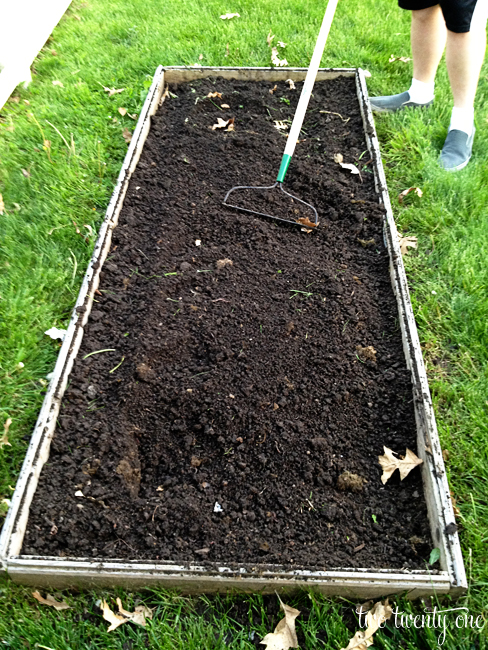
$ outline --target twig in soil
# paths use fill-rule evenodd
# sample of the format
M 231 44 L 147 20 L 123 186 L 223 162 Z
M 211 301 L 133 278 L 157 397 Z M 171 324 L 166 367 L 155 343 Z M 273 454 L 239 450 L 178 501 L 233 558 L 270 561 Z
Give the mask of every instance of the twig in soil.
M 211 300 L 211 302 L 217 302 L 221 301 L 223 302 L 230 303 L 230 301 L 222 298 L 218 298 L 220 299 Z
M 118 365 L 116 365 L 113 369 L 109 371 L 109 374 L 113 373 L 116 370 L 121 366 L 125 358 L 124 355 Z
M 117 351 L 114 349 L 102 349 L 100 350 L 94 351 L 90 353 L 89 353 L 83 357 L 83 360 L 93 355 L 105 352 L 112 351 Z
M 154 520 L 155 514 L 157 510 L 160 506 L 159 503 L 155 508 L 152 516 L 152 522 L 154 522 Z
M 338 116 L 344 123 L 347 123 L 352 118 L 345 118 L 340 114 L 336 112 L 331 111 L 321 110 L 320 113 L 325 114 L 329 114 Z
M 136 250 L 139 251 L 149 262 L 149 259 L 141 249 L 137 248 Z
M 212 371 L 204 371 L 206 372 L 197 373 L 197 374 L 190 377 L 189 379 L 191 379 L 195 377 L 207 374 L 208 374 Z

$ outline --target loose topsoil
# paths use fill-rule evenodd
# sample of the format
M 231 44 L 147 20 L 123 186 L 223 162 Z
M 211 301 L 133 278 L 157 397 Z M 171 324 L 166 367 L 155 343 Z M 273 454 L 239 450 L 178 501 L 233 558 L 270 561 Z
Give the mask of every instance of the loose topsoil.
M 385 445 L 400 453 L 417 447 L 410 377 L 406 367 L 382 231 L 383 208 L 379 206 L 353 78 L 317 83 L 285 185 L 289 191 L 316 206 L 321 223 L 313 233 L 221 206 L 224 195 L 234 185 L 271 185 L 284 149 L 286 129 L 275 129 L 275 120 L 290 125 L 302 85 L 239 82 L 213 78 L 173 87 L 156 116 L 129 188 L 80 351 L 72 371 L 52 445 L 31 509 L 23 554 L 143 559 L 317 567 L 423 568 L 432 547 L 419 467 L 400 483 L 398 473 L 383 487 L 378 459 Z M 258 200 L 268 213 L 291 209 L 288 203 L 271 193 Z M 362 171 L 356 176 L 333 160 L 338 152 Z M 211 128 L 219 119 L 235 118 L 234 131 Z

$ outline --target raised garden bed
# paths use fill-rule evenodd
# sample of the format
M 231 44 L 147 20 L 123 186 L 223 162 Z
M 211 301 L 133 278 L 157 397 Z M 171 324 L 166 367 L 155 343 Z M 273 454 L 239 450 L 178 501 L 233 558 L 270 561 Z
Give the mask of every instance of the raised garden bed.
M 189 591 L 314 586 L 328 593 L 370 596 L 408 590 L 412 597 L 434 591 L 463 590 L 465 577 L 432 411 L 362 72 L 345 70 L 321 71 L 286 186 L 318 207 L 321 224 L 311 233 L 221 207 L 224 192 L 235 184 L 271 184 L 286 140 L 277 125 L 292 119 L 299 93 L 284 82 L 289 76 L 299 85 L 303 70 L 166 69 L 157 72 L 98 241 L 34 436 L 0 541 L 4 561 L 13 578 L 28 583 L 142 585 L 154 580 Z M 401 483 L 397 476 L 382 486 L 377 458 L 385 445 L 403 454 L 408 446 L 425 461 Z M 362 169 L 355 177 L 332 160 L 336 152 Z M 235 118 L 235 131 L 211 130 L 218 118 Z M 142 150 L 166 80 L 171 85 Z M 425 569 L 432 547 L 441 550 L 440 565 Z M 280 208 L 268 197 L 267 203 L 276 211 Z

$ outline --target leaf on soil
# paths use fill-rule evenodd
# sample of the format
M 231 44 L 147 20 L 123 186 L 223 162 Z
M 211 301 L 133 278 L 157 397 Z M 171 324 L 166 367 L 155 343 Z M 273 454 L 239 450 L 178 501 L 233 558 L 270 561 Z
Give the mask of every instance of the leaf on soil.
M 225 128 L 227 126 L 226 131 L 233 131 L 234 129 L 234 123 L 235 119 L 233 118 L 232 118 L 228 120 L 224 120 L 218 116 L 217 120 L 217 124 L 212 125 L 212 130 L 221 129 Z
M 379 462 L 383 469 L 383 473 L 381 477 L 382 484 L 385 484 L 389 480 L 396 469 L 400 470 L 400 480 L 403 481 L 413 468 L 423 463 L 423 461 L 415 455 L 412 451 L 407 448 L 405 457 L 401 458 L 394 456 L 395 452 L 385 446 L 384 447 L 385 455 L 378 457 Z
M 374 238 L 368 239 L 370 240 L 365 240 L 358 238 L 358 240 L 357 240 L 362 246 L 366 248 L 372 246 L 374 246 L 376 243 Z
M 366 616 L 366 630 L 359 630 L 351 639 L 348 645 L 344 650 L 364 650 L 373 645 L 373 636 L 380 627 L 384 625 L 385 621 L 390 618 L 393 612 L 392 608 L 388 603 L 388 598 L 384 604 L 380 601 L 375 604 L 372 609 L 369 610 Z
M 230 109 L 230 106 L 227 104 L 222 104 L 221 107 L 223 109 Z
M 0 215 L 3 215 L 4 209 L 5 211 L 5 206 L 2 195 L 0 193 Z
M 411 58 L 407 57 L 396 57 L 393 55 L 391 55 L 389 59 L 389 63 L 392 63 L 396 61 L 400 61 L 401 62 L 406 63 L 412 60 Z
M 125 116 L 127 113 L 127 109 L 122 107 L 120 107 L 117 109 L 120 114 L 120 115 Z
M 340 166 L 344 169 L 348 169 L 353 174 L 360 174 L 360 172 L 358 168 L 353 164 L 349 163 L 342 163 L 341 161 Z
M 295 627 L 295 620 L 300 613 L 300 611 L 284 604 L 278 596 L 281 609 L 285 612 L 285 617 L 278 624 L 273 632 L 266 635 L 259 644 L 267 645 L 267 650 L 287 650 L 298 647 L 298 642 Z
M 47 593 L 46 598 L 43 598 L 39 592 L 35 591 L 36 592 L 32 592 L 32 596 L 40 603 L 44 605 L 50 606 L 54 608 L 58 611 L 70 609 L 70 607 L 66 602 L 62 602 L 56 601 L 52 595 L 48 594 Z
M 1 438 L 0 439 L 0 448 L 4 446 L 4 445 L 8 445 L 11 446 L 11 444 L 8 440 L 8 432 L 13 419 L 9 418 L 8 418 L 4 424 L 4 432 Z
M 334 154 L 333 158 L 335 163 L 341 164 L 343 161 L 343 156 L 341 153 L 338 153 Z
M 296 221 L 304 226 L 308 227 L 309 228 L 315 228 L 318 224 L 317 222 L 317 224 L 311 221 L 310 220 L 308 217 L 302 217 L 296 220 Z
M 291 78 L 289 79 L 287 79 L 285 83 L 287 83 L 289 86 L 290 90 L 292 90 L 296 88 L 295 84 Z
M 191 464 L 191 467 L 197 468 L 201 465 L 203 461 L 197 457 L 196 456 L 192 456 L 190 464 Z
M 223 20 L 229 20 L 235 17 L 240 17 L 240 14 L 236 13 L 228 13 L 223 15 L 222 15 L 219 17 Z
M 376 355 L 377 351 L 375 350 L 373 346 L 367 346 L 363 347 L 357 344 L 356 348 L 356 352 L 360 359 L 365 361 L 369 360 L 376 363 Z
M 214 98 L 216 97 L 220 99 L 222 98 L 222 93 L 216 92 L 211 92 L 205 97 L 208 98 Z
M 270 47 L 272 46 L 272 42 L 275 36 L 273 35 L 272 34 L 271 30 L 270 30 L 266 40 L 267 40 L 268 47 Z
M 225 259 L 218 260 L 216 264 L 218 270 L 219 269 L 223 268 L 226 266 L 233 266 L 233 264 L 232 260 L 228 258 L 223 258 Z
M 53 80 L 52 83 L 54 86 L 58 86 L 63 88 L 64 86 L 62 82 L 57 80 Z
M 127 144 L 131 143 L 132 135 L 128 128 L 124 128 L 122 135 Z
M 404 237 L 399 234 L 399 243 L 402 256 L 406 255 L 408 251 L 408 247 L 416 249 L 417 247 L 417 237 L 413 236 L 408 236 Z
M 274 128 L 276 128 L 278 130 L 285 130 L 289 128 L 289 125 L 283 121 L 278 120 L 274 120 Z
M 66 329 L 61 329 L 54 327 L 53 327 L 48 330 L 43 332 L 54 340 L 58 339 L 63 340 L 66 333 Z
M 422 197 L 424 195 L 423 194 L 422 190 L 418 187 L 411 187 L 401 192 L 398 196 L 398 200 L 401 205 L 403 202 L 404 197 L 406 197 L 409 193 L 413 191 L 418 197 Z
M 275 84 L 273 88 L 269 90 L 270 95 L 271 94 L 275 94 L 274 93 L 277 89 L 277 85 Z
M 113 96 L 114 94 L 118 94 L 123 92 L 126 89 L 124 88 L 116 89 L 103 86 L 102 86 L 105 92 L 107 92 L 109 97 Z
M 278 55 L 278 51 L 277 47 L 273 47 L 272 50 L 271 57 L 271 61 L 274 66 L 281 67 L 288 66 L 288 63 L 286 59 L 279 59 Z

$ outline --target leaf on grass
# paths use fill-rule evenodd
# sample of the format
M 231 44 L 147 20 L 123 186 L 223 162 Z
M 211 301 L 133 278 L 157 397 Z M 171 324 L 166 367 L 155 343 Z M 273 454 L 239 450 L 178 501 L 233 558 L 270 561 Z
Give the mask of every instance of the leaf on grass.
M 103 86 L 102 86 L 105 92 L 107 92 L 109 96 L 110 97 L 116 94 L 122 93 L 125 89 L 125 88 L 116 89 Z
M 278 51 L 277 47 L 273 47 L 272 50 L 271 56 L 271 60 L 272 64 L 278 67 L 281 67 L 288 66 L 288 63 L 286 59 L 279 59 L 278 55 Z
M 276 128 L 278 130 L 285 130 L 289 128 L 289 125 L 283 121 L 277 120 L 275 120 L 274 123 L 274 128 Z
M 33 597 L 40 603 L 44 605 L 50 606 L 54 608 L 58 611 L 69 609 L 71 608 L 66 602 L 62 602 L 56 601 L 52 595 L 48 594 L 47 593 L 46 598 L 43 598 L 39 592 L 35 591 L 36 592 L 32 592 Z
M 2 195 L 0 193 L 0 215 L 3 215 L 3 213 L 5 210 L 5 206 Z
M 267 40 L 268 47 L 270 47 L 272 46 L 272 42 L 275 36 L 273 35 L 272 34 L 271 30 L 270 30 L 266 40 Z
M 61 329 L 54 327 L 53 327 L 48 330 L 44 332 L 44 333 L 54 340 L 58 339 L 63 340 L 66 333 L 66 329 Z
M 203 60 L 203 54 L 200 54 L 199 56 L 199 60 Z
M 58 80 L 53 80 L 52 83 L 54 86 L 58 86 L 63 88 L 64 86 L 62 82 Z
M 383 470 L 381 480 L 384 485 L 389 480 L 396 469 L 400 470 L 400 480 L 403 481 L 413 468 L 423 463 L 423 461 L 415 455 L 412 451 L 407 448 L 405 457 L 401 458 L 397 458 L 392 450 L 384 446 L 385 455 L 377 457 Z
M 122 107 L 120 107 L 117 109 L 120 114 L 120 115 L 125 116 L 127 113 L 127 109 Z
M 422 190 L 418 187 L 411 187 L 401 192 L 398 196 L 398 200 L 401 205 L 403 202 L 404 197 L 406 197 L 409 193 L 413 191 L 418 197 L 422 197 L 424 195 L 423 194 Z
M 285 83 L 287 83 L 289 86 L 290 90 L 292 90 L 296 88 L 295 84 L 291 78 L 289 79 L 287 79 Z
M 412 60 L 411 58 L 407 57 L 396 57 L 393 55 L 391 55 L 389 59 L 389 63 L 392 63 L 396 61 L 400 61 L 401 62 L 406 63 Z
M 8 445 L 11 446 L 11 444 L 8 440 L 8 432 L 13 419 L 9 418 L 8 418 L 4 424 L 4 432 L 3 436 L 0 439 L 0 448 L 4 446 L 4 445 Z
M 333 155 L 334 162 L 335 162 L 339 164 L 343 162 L 343 156 L 341 153 L 337 153 Z
M 373 636 L 381 626 L 383 626 L 386 620 L 390 618 L 393 612 L 392 608 L 388 603 L 388 598 L 384 604 L 380 601 L 375 604 L 372 609 L 369 610 L 366 616 L 366 630 L 359 630 L 351 639 L 348 645 L 344 650 L 364 650 L 373 645 Z
M 301 217 L 296 220 L 298 224 L 299 223 L 309 228 L 315 228 L 318 224 L 317 222 L 317 224 L 313 222 L 307 217 Z
M 417 237 L 413 236 L 408 236 L 404 237 L 399 234 L 399 243 L 402 256 L 406 255 L 409 247 L 416 249 L 417 247 Z
M 127 144 L 131 143 L 132 135 L 128 128 L 124 128 L 122 135 Z
M 214 98 L 216 97 L 220 99 L 222 98 L 222 93 L 216 92 L 211 92 L 205 97 L 210 98 Z
M 285 617 L 278 624 L 273 632 L 266 635 L 259 644 L 267 645 L 267 650 L 287 650 L 298 647 L 298 642 L 295 627 L 295 620 L 300 613 L 300 611 L 284 604 L 278 596 L 281 609 L 285 612 Z
M 24 177 L 29 178 L 31 175 L 29 171 L 25 169 L 22 168 L 21 171 Z
M 127 622 L 129 619 L 124 616 L 116 614 L 113 612 L 105 600 L 103 600 L 99 605 L 101 609 L 103 614 L 103 618 L 110 623 L 110 625 L 107 631 L 110 632 L 114 630 L 121 625 Z
M 280 41 L 277 42 L 277 43 L 281 48 L 285 48 L 286 46 L 286 44 L 284 42 Z
M 240 17 L 240 14 L 236 13 L 228 13 L 223 15 L 222 15 L 219 17 L 223 20 L 229 20 L 236 17 Z
M 353 164 L 349 163 L 341 163 L 343 162 L 339 163 L 343 169 L 348 169 L 353 174 L 360 174 L 360 172 L 358 168 Z
M 136 606 L 134 612 L 130 612 L 124 609 L 123 610 L 121 599 L 117 597 L 116 601 L 118 606 L 119 612 L 121 614 L 129 620 L 137 624 L 144 626 L 146 625 L 146 618 L 152 619 L 152 610 L 142 605 Z

